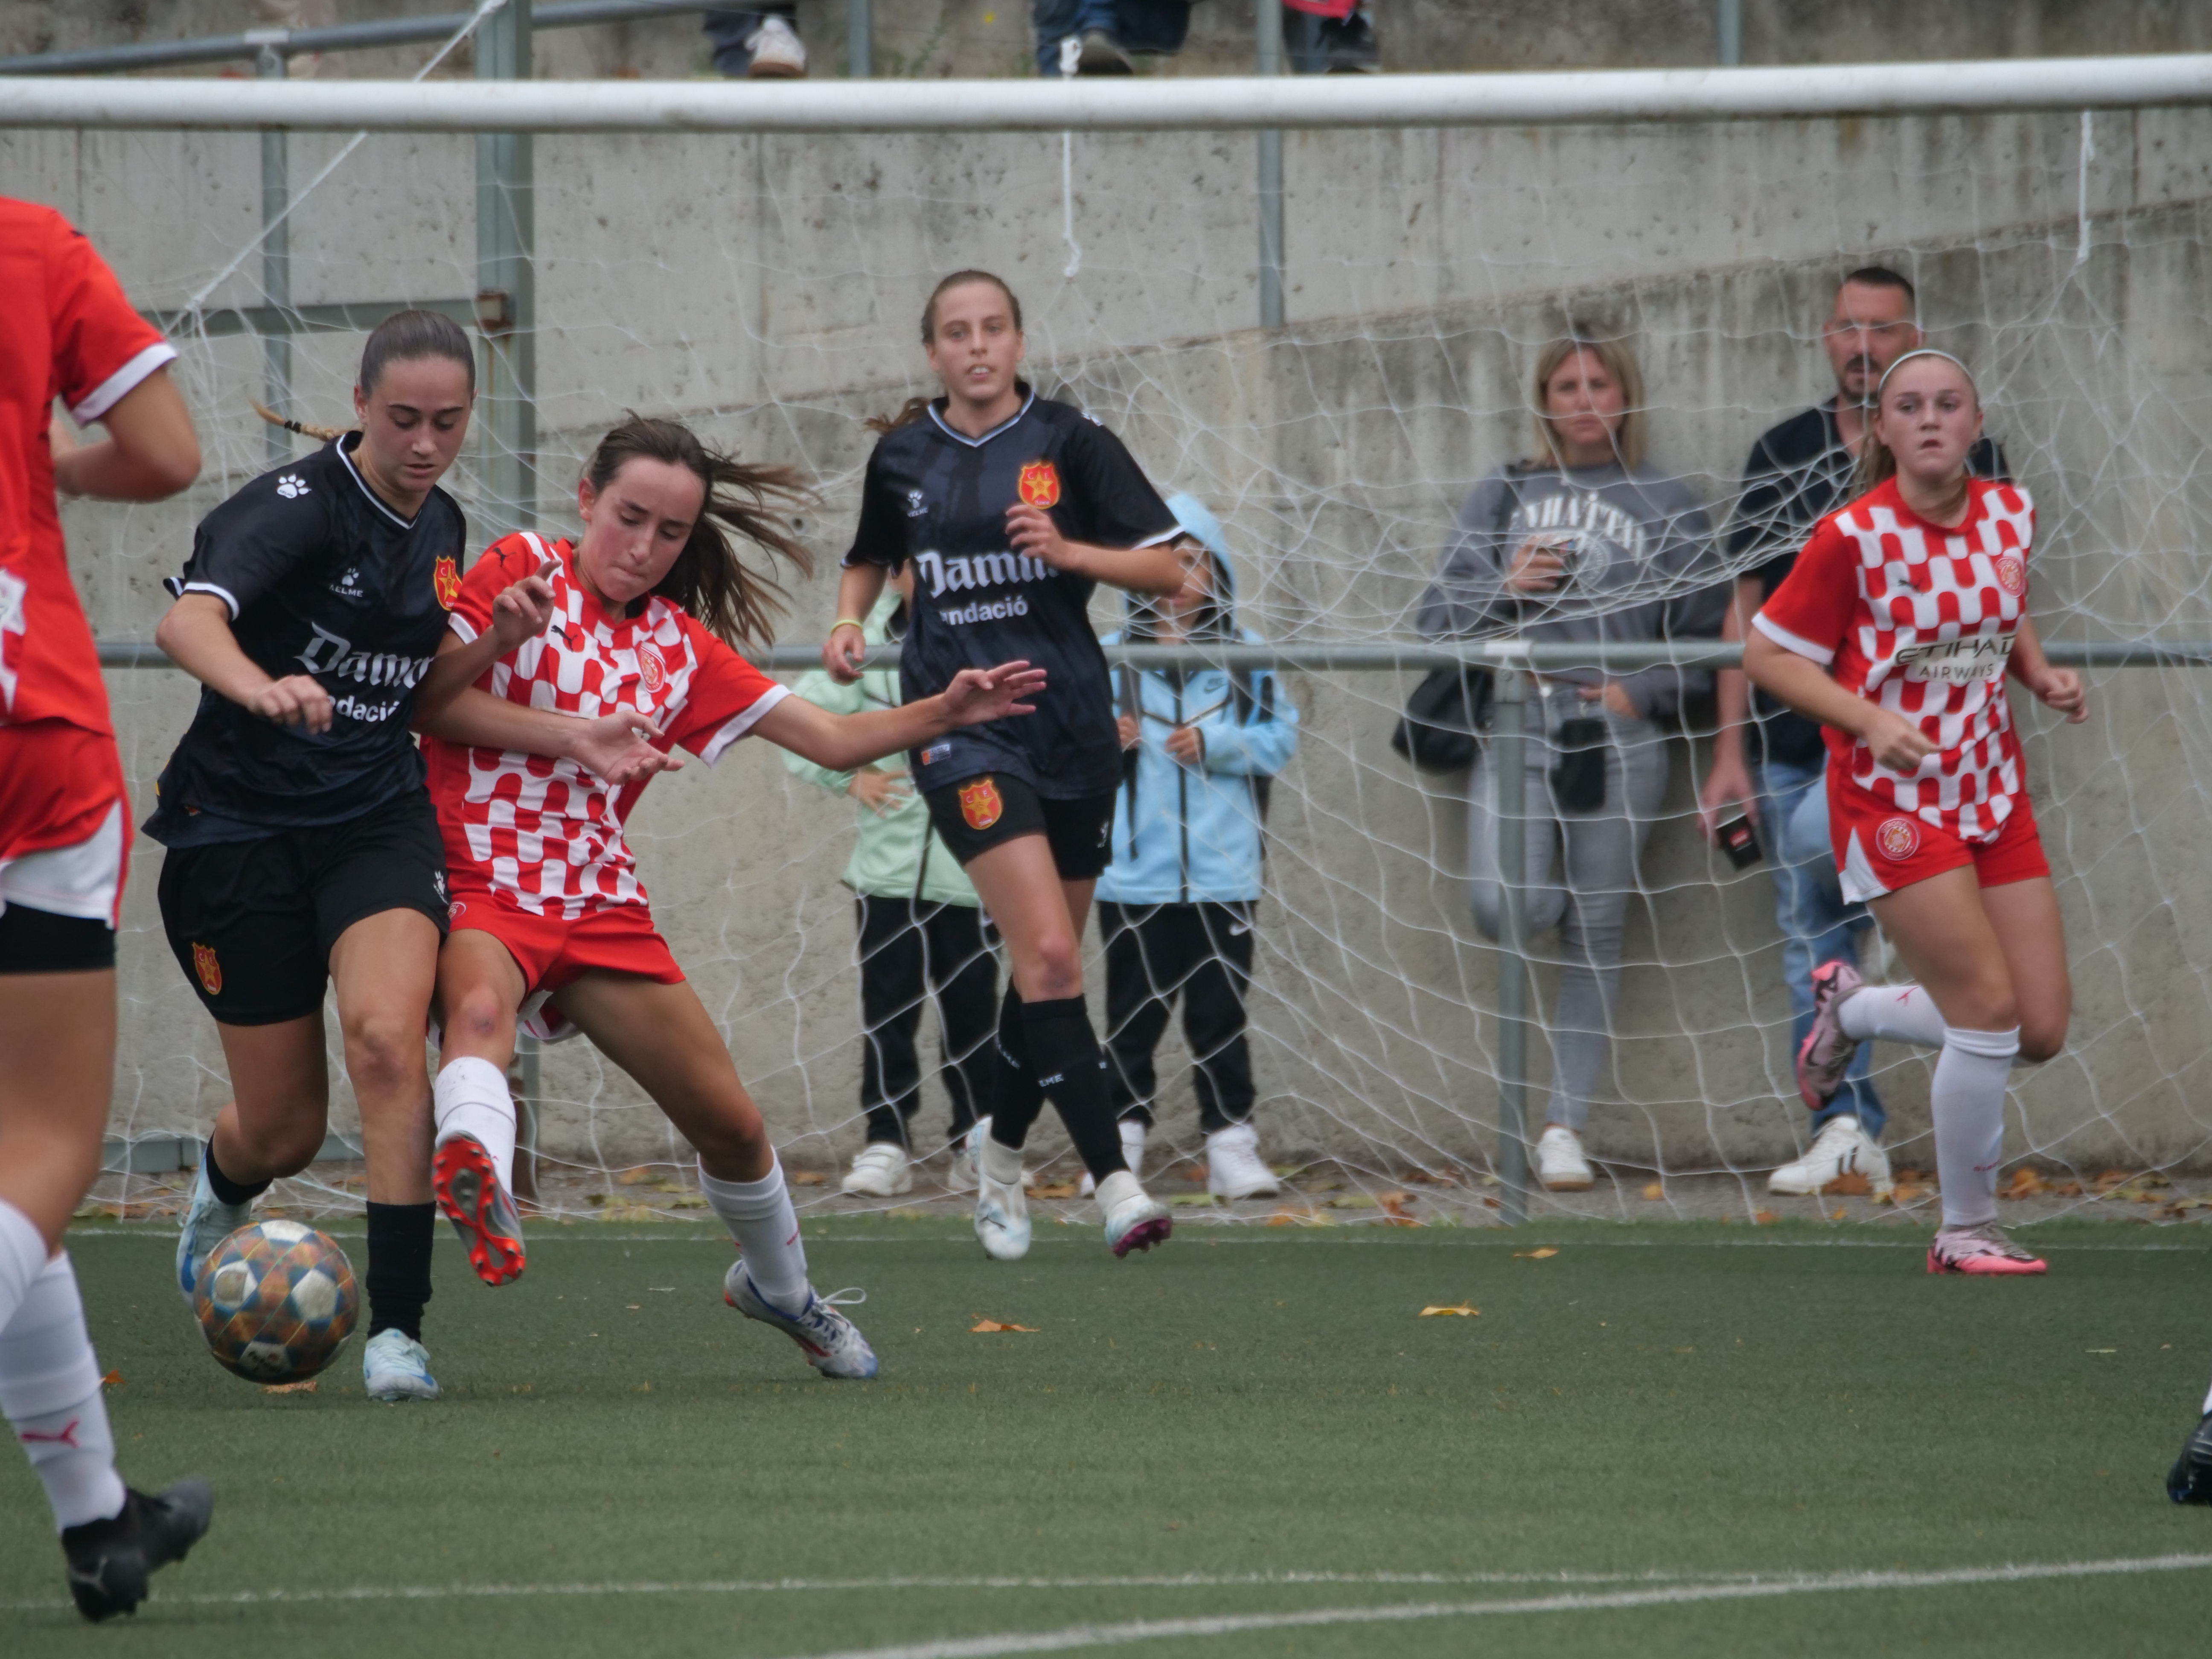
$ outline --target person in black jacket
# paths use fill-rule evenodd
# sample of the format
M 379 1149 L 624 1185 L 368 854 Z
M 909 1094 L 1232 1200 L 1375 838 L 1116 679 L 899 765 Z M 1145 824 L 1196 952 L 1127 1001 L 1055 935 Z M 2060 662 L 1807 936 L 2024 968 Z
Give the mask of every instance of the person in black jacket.
M 1731 564 L 1742 572 L 1723 637 L 1741 641 L 1746 622 L 1788 576 L 1809 532 L 1822 517 L 1847 502 L 1875 390 L 1889 365 L 1923 343 L 1912 283 L 1895 270 L 1872 265 L 1854 270 L 1840 282 L 1821 337 L 1837 381 L 1834 397 L 1766 430 L 1752 448 L 1727 544 Z M 1825 772 L 1827 757 L 1819 726 L 1761 692 L 1753 695 L 1742 674 L 1728 670 L 1718 676 L 1719 726 L 1712 765 L 1700 796 L 1701 821 L 1708 836 L 1739 807 L 1755 821 L 1772 866 L 1793 1024 L 1793 1055 L 1809 1031 L 1813 1012 L 1811 975 L 1815 964 L 1839 958 L 1856 963 L 1858 935 L 1871 924 L 1864 908 L 1843 899 L 1829 837 Z M 1863 1045 L 1838 1093 L 1814 1121 L 1814 1139 L 1806 1156 L 1772 1172 L 1769 1190 L 1782 1194 L 1814 1194 L 1843 1175 L 1863 1174 L 1877 1194 L 1892 1185 L 1888 1159 L 1879 1144 L 1887 1115 L 1870 1079 L 1870 1048 Z M 2008 477 L 2002 450 L 1985 436 L 1968 453 L 1969 472 L 1992 480 Z

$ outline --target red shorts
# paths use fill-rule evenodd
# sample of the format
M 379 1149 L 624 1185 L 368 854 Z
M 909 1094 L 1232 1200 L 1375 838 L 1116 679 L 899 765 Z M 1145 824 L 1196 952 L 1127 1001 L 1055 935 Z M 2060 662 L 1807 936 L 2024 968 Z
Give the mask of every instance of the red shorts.
M 586 972 L 599 969 L 635 975 L 662 983 L 682 983 L 685 976 L 654 926 L 649 909 L 641 904 L 611 904 L 572 921 L 528 912 L 488 890 L 455 885 L 449 911 L 451 932 L 482 931 L 498 939 L 514 958 L 527 981 L 529 994 L 556 993 Z
M 102 921 L 111 928 L 117 926 L 131 836 L 130 801 L 114 738 L 59 720 L 0 725 L 0 909 L 9 902 L 69 917 Z
M 1972 865 L 1981 887 L 1992 888 L 2050 875 L 2032 807 L 2023 792 L 1994 841 L 1973 842 L 1884 802 L 1864 788 L 1831 773 L 1828 791 L 1832 843 L 1845 901 L 1855 903 L 1877 897 L 1956 868 Z

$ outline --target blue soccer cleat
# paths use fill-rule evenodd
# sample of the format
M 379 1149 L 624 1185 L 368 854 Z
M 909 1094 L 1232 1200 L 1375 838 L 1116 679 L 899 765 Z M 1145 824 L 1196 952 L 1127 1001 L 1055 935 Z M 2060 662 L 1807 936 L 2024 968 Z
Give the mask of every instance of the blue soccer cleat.
M 2177 1504 L 2212 1505 L 2212 1411 L 2207 1412 L 2189 1437 L 2166 1479 L 2168 1496 Z
M 724 1300 L 746 1317 L 765 1323 L 791 1337 L 800 1347 L 809 1364 L 827 1378 L 863 1381 L 876 1376 L 879 1364 L 872 1349 L 840 1307 L 864 1303 L 866 1293 L 857 1290 L 839 1291 L 825 1299 L 809 1288 L 806 1306 L 797 1315 L 787 1314 L 767 1300 L 757 1289 L 742 1258 L 726 1273 Z
M 214 1193 L 206 1175 L 204 1156 L 196 1172 L 191 1196 L 180 1221 L 175 1261 L 179 1291 L 189 1305 L 193 1300 L 200 1270 L 226 1237 L 251 1223 L 252 1204 L 223 1204 Z

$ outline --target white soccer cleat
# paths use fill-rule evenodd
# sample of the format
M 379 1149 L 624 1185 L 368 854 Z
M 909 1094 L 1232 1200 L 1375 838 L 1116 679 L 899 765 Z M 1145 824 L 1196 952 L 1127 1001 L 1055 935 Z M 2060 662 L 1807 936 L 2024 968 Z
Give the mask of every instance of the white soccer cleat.
M 827 1378 L 864 1381 L 878 1375 L 878 1360 L 871 1346 L 840 1308 L 864 1303 L 866 1293 L 855 1288 L 839 1291 L 826 1297 L 817 1295 L 809 1285 L 805 1307 L 798 1315 L 787 1314 L 762 1296 L 741 1256 L 725 1276 L 725 1302 L 745 1316 L 783 1332 L 799 1346 L 809 1364 Z
M 783 16 L 769 15 L 746 43 L 752 55 L 748 72 L 749 78 L 771 79 L 801 78 L 807 74 L 807 55 L 803 43 Z
M 391 1403 L 413 1400 L 434 1401 L 440 1397 L 440 1387 L 428 1370 L 428 1356 L 423 1345 L 395 1328 L 383 1330 L 369 1340 L 363 1350 L 363 1377 L 366 1392 L 372 1400 Z
M 842 1193 L 852 1196 L 888 1198 L 908 1193 L 914 1184 L 910 1161 L 903 1148 L 893 1143 L 871 1142 L 860 1151 L 842 1183 Z
M 252 1206 L 223 1204 L 213 1192 L 205 1173 L 204 1158 L 197 1170 L 190 1199 L 179 1222 L 179 1235 L 174 1256 L 179 1291 L 189 1305 L 192 1301 L 200 1269 L 226 1237 L 251 1223 Z
M 1256 1132 L 1248 1121 L 1213 1133 L 1206 1138 L 1208 1192 L 1217 1198 L 1230 1200 L 1279 1196 L 1282 1188 L 1278 1178 L 1260 1155 Z
M 1133 1174 L 1117 1171 L 1107 1176 L 1096 1197 L 1103 1216 L 1106 1242 L 1117 1259 L 1166 1243 L 1172 1232 L 1172 1221 L 1167 1207 L 1148 1195 Z
M 1577 1192 L 1589 1190 L 1595 1185 L 1594 1173 L 1583 1152 L 1579 1135 L 1562 1124 L 1547 1124 L 1534 1147 L 1537 1181 L 1546 1190 L 1554 1192 Z
M 1815 1195 L 1846 1173 L 1863 1175 L 1874 1195 L 1887 1194 L 1894 1187 L 1887 1153 L 1864 1132 L 1858 1118 L 1847 1115 L 1832 1119 L 1822 1127 L 1805 1157 L 1774 1170 L 1767 1182 L 1770 1193 L 1780 1195 Z
M 1117 1128 L 1121 1145 L 1125 1164 L 1132 1175 L 1141 1176 L 1141 1168 L 1146 1146 L 1148 1130 L 1145 1120 L 1139 1118 L 1124 1118 L 1118 1121 Z M 1079 1196 L 1086 1198 L 1095 1196 L 1097 1184 L 1094 1176 L 1086 1170 L 1079 1181 Z
M 992 1180 L 980 1147 L 977 1160 L 977 1199 L 974 1219 L 975 1231 L 987 1255 L 995 1260 L 1011 1261 L 1021 1260 L 1028 1252 L 1032 1238 L 1024 1188 L 1019 1182 L 1010 1184 Z

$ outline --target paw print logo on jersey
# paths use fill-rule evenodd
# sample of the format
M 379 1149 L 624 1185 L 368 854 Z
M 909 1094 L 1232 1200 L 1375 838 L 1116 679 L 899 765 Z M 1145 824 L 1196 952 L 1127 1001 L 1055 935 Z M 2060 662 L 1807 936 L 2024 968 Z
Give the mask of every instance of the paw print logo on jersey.
M 194 941 L 192 947 L 193 963 L 196 975 L 209 996 L 219 995 L 222 988 L 223 977 L 216 951 L 212 947 Z
M 280 477 L 275 487 L 276 493 L 283 499 L 293 500 L 306 496 L 311 493 L 310 485 L 296 473 L 288 473 Z
M 1048 509 L 1056 505 L 1060 498 L 1060 483 L 1055 469 L 1050 460 L 1038 460 L 1024 465 L 1018 477 L 1018 494 L 1023 502 L 1034 507 Z
M 434 589 L 442 609 L 452 611 L 462 590 L 462 578 L 454 560 L 450 557 L 441 557 L 435 562 L 433 574 Z
M 1911 819 L 1899 816 L 1887 819 L 1876 830 L 1875 839 L 1878 850 L 1888 860 L 1901 862 L 1910 858 L 1919 849 L 1920 837 L 1918 825 Z
M 1003 803 L 994 778 L 986 776 L 960 787 L 958 799 L 963 819 L 969 828 L 977 831 L 987 830 L 999 821 L 1003 812 Z
M 2006 592 L 2016 598 L 2024 594 L 2028 586 L 2025 562 L 2016 554 L 2006 553 L 1996 561 L 1995 569 L 1996 580 Z
M 649 697 L 657 697 L 667 683 L 668 674 L 665 661 L 658 647 L 649 640 L 640 644 L 636 653 L 642 689 Z

